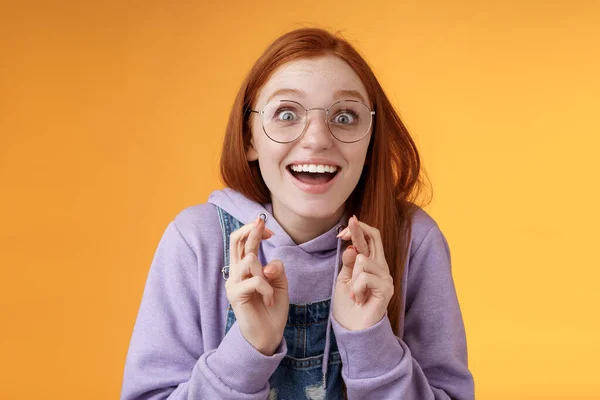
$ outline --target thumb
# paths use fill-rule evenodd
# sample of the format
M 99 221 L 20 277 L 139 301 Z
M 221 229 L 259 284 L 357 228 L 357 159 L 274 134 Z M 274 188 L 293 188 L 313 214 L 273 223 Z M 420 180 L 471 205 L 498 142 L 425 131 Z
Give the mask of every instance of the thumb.
M 280 260 L 272 260 L 264 267 L 263 271 L 268 281 L 275 287 L 279 288 L 288 289 L 288 283 L 283 262 Z
M 358 254 L 354 246 L 349 245 L 342 255 L 342 268 L 337 278 L 342 280 L 342 282 L 346 282 L 351 281 L 353 268 L 356 261 L 356 258 Z

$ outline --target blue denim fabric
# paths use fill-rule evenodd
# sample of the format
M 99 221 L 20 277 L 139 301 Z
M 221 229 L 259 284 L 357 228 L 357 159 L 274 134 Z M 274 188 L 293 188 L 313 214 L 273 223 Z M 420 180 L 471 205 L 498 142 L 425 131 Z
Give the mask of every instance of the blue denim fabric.
M 322 372 L 322 364 L 330 303 L 330 299 L 308 304 L 290 304 L 287 323 L 283 333 L 288 349 L 287 353 L 274 373 L 269 380 L 270 388 L 269 400 L 292 400 L 341 399 L 343 395 L 343 381 L 341 375 L 341 361 L 334 333 L 330 333 L 331 341 L 329 359 L 327 369 L 326 386 Z M 229 235 L 243 224 L 221 209 L 217 208 L 223 233 L 225 265 L 229 265 Z M 230 329 L 236 319 L 230 304 L 227 313 L 226 332 Z M 264 256 L 261 251 L 259 258 L 265 265 Z

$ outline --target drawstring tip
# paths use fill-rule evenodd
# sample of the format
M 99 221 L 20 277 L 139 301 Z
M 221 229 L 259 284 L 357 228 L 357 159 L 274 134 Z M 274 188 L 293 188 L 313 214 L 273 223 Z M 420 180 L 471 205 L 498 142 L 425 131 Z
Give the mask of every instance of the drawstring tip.
M 323 388 L 326 389 L 326 383 L 327 379 L 326 374 L 325 372 L 323 375 Z

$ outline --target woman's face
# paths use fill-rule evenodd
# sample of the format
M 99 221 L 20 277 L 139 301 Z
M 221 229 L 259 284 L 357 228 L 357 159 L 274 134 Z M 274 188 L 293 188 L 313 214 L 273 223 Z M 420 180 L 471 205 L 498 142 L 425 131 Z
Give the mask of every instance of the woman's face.
M 263 130 L 261 114 L 254 114 L 251 123 L 252 134 L 251 145 L 247 152 L 247 160 L 258 161 L 262 176 L 271 193 L 274 213 L 278 219 L 293 220 L 319 219 L 336 222 L 342 215 L 345 203 L 359 181 L 371 137 L 371 127 L 364 138 L 354 143 L 344 143 L 333 137 L 325 121 L 325 112 L 321 110 L 308 111 L 308 120 L 304 134 L 298 139 L 290 143 L 281 144 L 270 139 Z M 335 56 L 330 55 L 317 58 L 297 60 L 286 64 L 276 71 L 261 89 L 252 109 L 261 111 L 268 103 L 278 100 L 294 100 L 307 109 L 316 108 L 326 109 L 338 100 L 358 100 L 370 107 L 370 102 L 365 88 L 358 76 L 346 62 Z M 278 122 L 296 118 L 295 111 L 283 108 L 276 110 Z M 336 122 L 347 123 L 352 116 L 342 114 Z M 304 165 L 312 166 L 317 172 L 303 172 Z M 330 120 L 336 116 L 329 115 Z

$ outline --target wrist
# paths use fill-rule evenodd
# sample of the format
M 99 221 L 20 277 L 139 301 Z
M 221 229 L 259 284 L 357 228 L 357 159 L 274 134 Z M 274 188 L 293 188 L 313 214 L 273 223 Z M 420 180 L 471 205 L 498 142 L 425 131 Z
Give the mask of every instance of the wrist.
M 276 344 L 277 345 L 270 344 L 256 349 L 262 354 L 269 357 L 274 355 L 279 347 L 280 347 L 281 341 L 280 339 Z
M 262 333 L 258 333 L 259 338 L 252 339 L 246 336 L 242 330 L 242 336 L 259 352 L 263 355 L 268 357 L 273 356 L 281 345 L 283 339 L 283 335 L 276 337 L 268 337 Z
M 283 334 L 282 334 L 277 337 L 268 340 L 267 342 L 256 348 L 260 353 L 266 356 L 273 356 L 278 350 L 281 346 L 283 339 Z

